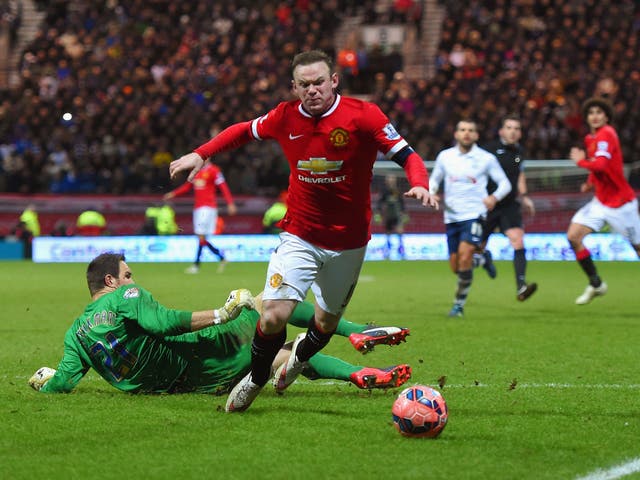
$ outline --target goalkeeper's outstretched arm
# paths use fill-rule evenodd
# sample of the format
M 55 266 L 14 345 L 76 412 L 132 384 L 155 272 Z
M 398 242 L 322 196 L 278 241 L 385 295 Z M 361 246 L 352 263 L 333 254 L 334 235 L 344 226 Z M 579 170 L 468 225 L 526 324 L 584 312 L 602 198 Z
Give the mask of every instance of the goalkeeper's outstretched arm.
M 213 325 L 222 324 L 235 319 L 239 316 L 243 308 L 251 309 L 255 309 L 255 301 L 250 291 L 246 289 L 240 289 L 231 291 L 224 305 L 218 309 L 192 312 L 191 319 L 191 331 L 196 331 Z
M 29 385 L 37 391 L 45 393 L 68 393 L 73 390 L 88 371 L 90 367 L 83 362 L 78 352 L 69 337 L 69 331 L 65 339 L 65 344 L 64 353 L 62 359 L 58 365 L 57 369 L 46 367 L 42 367 L 36 371 L 28 381 Z

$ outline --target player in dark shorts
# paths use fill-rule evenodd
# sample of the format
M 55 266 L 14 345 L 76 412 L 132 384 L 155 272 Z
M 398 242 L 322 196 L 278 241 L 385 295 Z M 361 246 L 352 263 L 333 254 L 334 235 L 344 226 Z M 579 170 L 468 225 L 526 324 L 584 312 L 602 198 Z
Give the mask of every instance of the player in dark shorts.
M 489 236 L 497 229 L 507 236 L 514 251 L 513 262 L 514 266 L 518 300 L 523 301 L 530 297 L 537 289 L 537 283 L 526 283 L 526 251 L 524 245 L 524 231 L 522 217 L 522 206 L 532 215 L 536 212 L 532 200 L 528 197 L 526 180 L 523 163 L 523 152 L 519 143 L 522 133 L 521 123 L 519 117 L 509 115 L 502 120 L 498 139 L 483 147 L 496 156 L 512 186 L 511 192 L 497 204 L 495 208 L 488 213 L 485 224 L 483 241 L 482 246 L 486 247 Z M 490 251 L 485 248 L 484 259 L 484 267 L 493 278 L 496 272 L 491 259 Z M 490 193 L 497 187 L 489 181 L 487 189 Z

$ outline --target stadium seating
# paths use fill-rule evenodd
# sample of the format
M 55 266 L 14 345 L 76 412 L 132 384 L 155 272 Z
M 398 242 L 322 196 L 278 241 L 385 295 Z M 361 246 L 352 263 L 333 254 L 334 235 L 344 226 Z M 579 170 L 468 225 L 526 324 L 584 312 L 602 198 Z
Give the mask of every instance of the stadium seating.
M 171 188 L 166 163 L 176 155 L 187 152 L 232 122 L 253 118 L 274 106 L 278 101 L 289 98 L 289 61 L 301 49 L 320 48 L 338 56 L 333 35 L 344 17 L 357 14 L 371 23 L 392 21 L 419 22 L 434 0 L 424 2 L 425 11 L 405 8 L 413 2 L 394 2 L 334 0 L 312 4 L 308 0 L 249 2 L 216 2 L 209 0 L 185 2 L 131 0 L 84 2 L 38 2 L 48 15 L 42 29 L 22 55 L 20 86 L 0 91 L 0 192 L 22 193 L 161 194 Z M 451 144 L 454 125 L 460 117 L 474 117 L 480 122 L 482 139 L 494 137 L 501 116 L 514 111 L 524 118 L 525 145 L 531 159 L 565 159 L 571 146 L 580 142 L 585 131 L 579 108 L 582 101 L 595 93 L 609 96 L 615 104 L 616 122 L 627 162 L 640 147 L 638 102 L 640 89 L 638 34 L 640 27 L 640 9 L 633 0 L 566 2 L 492 0 L 483 2 L 440 1 L 448 9 L 441 30 L 434 78 L 412 79 L 402 73 L 402 63 L 379 62 L 381 71 L 368 70 L 367 95 L 387 113 L 396 126 L 425 159 L 433 159 L 439 150 Z M 251 144 L 233 153 L 216 156 L 234 193 L 273 193 L 286 185 L 288 170 L 278 150 Z

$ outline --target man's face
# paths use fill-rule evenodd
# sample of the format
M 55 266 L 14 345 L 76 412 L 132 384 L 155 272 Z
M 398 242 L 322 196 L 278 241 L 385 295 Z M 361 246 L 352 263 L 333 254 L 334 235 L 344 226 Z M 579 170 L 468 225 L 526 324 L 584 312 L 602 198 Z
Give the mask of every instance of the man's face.
M 593 131 L 607 124 L 608 119 L 606 114 L 604 110 L 597 106 L 593 106 L 588 109 L 586 122 Z
M 457 126 L 454 134 L 454 138 L 460 147 L 465 150 L 469 150 L 478 139 L 478 134 L 476 125 L 472 122 L 460 121 Z
M 116 280 L 116 284 L 115 288 L 118 288 L 119 286 L 126 285 L 134 283 L 131 270 L 128 266 L 125 261 L 120 261 L 119 274 Z
M 301 101 L 304 109 L 310 114 L 314 116 L 322 115 L 330 108 L 334 101 L 335 97 L 334 91 L 338 84 L 338 78 L 336 72 L 332 75 L 327 64 L 323 62 L 317 62 L 309 65 L 300 65 L 296 67 L 293 73 L 293 83 L 292 87 L 295 94 Z
M 520 121 L 515 120 L 506 120 L 502 126 L 499 131 L 499 135 L 503 142 L 508 145 L 513 145 L 518 143 L 521 138 L 522 134 L 522 130 Z

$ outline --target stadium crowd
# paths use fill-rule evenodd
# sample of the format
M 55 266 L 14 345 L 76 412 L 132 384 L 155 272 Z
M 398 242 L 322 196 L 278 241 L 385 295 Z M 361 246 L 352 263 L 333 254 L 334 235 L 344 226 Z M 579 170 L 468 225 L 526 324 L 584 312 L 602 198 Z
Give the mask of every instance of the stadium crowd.
M 19 86 L 0 90 L 0 192 L 37 193 L 165 193 L 173 188 L 166 165 L 180 152 L 188 151 L 232 123 L 262 114 L 290 95 L 290 57 L 299 50 L 320 48 L 337 57 L 334 36 L 344 17 L 360 13 L 368 24 L 395 21 L 420 23 L 422 10 L 408 7 L 422 2 L 389 2 L 386 11 L 375 1 L 328 0 L 321 2 L 303 0 L 214 2 L 210 0 L 187 2 L 128 0 L 104 0 L 92 2 L 58 0 L 38 3 L 47 13 L 45 24 L 22 55 Z M 386 61 L 375 47 L 361 54 L 364 92 L 386 112 L 399 131 L 425 159 L 433 159 L 439 150 L 451 145 L 456 121 L 464 116 L 477 119 L 482 140 L 494 137 L 501 117 L 512 111 L 523 119 L 524 146 L 531 159 L 567 158 L 568 151 L 586 132 L 580 109 L 581 102 L 594 94 L 606 95 L 615 103 L 616 123 L 627 162 L 640 150 L 640 49 L 638 44 L 640 9 L 633 0 L 592 0 L 561 2 L 546 0 L 477 0 L 466 2 L 442 1 L 447 9 L 440 37 L 434 78 L 413 80 L 404 75 L 401 61 Z M 215 157 L 234 193 L 270 194 L 280 190 L 287 184 L 288 167 L 275 143 L 268 150 L 251 143 L 239 150 Z

